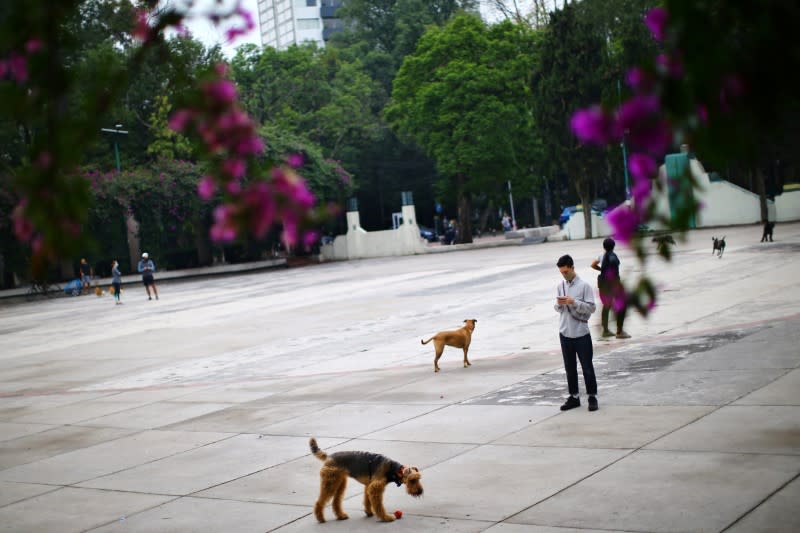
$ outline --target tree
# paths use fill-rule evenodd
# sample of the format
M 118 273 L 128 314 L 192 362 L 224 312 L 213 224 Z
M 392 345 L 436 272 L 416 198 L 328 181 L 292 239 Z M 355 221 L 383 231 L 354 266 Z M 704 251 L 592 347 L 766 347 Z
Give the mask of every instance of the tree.
M 436 163 L 437 167 L 458 199 L 460 242 L 472 242 L 472 195 L 489 190 L 497 190 L 508 178 L 519 176 L 526 168 L 525 146 L 533 141 L 529 109 L 525 106 L 529 101 L 529 80 L 533 58 L 531 53 L 533 38 L 527 29 L 507 22 L 490 28 L 476 15 L 461 14 L 441 28 L 433 27 L 422 37 L 414 54 L 406 57 L 395 80 L 392 101 L 386 110 L 386 118 L 395 130 L 417 142 Z
M 592 174 L 597 172 L 604 160 L 602 151 L 596 147 L 583 144 L 575 138 L 569 127 L 570 117 L 575 109 L 600 100 L 603 92 L 603 65 L 607 63 L 606 43 L 586 20 L 581 19 L 576 4 L 567 4 L 563 9 L 553 12 L 541 43 L 538 68 L 533 81 L 534 105 L 534 116 L 542 133 L 544 152 L 551 156 L 551 175 L 563 174 L 579 196 L 584 208 L 586 237 L 592 236 L 590 208 L 592 195 Z

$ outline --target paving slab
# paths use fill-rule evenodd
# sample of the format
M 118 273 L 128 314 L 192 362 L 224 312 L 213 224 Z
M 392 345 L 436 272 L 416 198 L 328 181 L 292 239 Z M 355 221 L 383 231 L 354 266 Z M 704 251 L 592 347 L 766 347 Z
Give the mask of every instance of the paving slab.
M 460 443 L 487 443 L 555 414 L 552 408 L 537 406 L 532 407 L 472 405 L 449 405 L 425 415 L 364 436 L 365 438 L 383 440 L 399 440 Z
M 737 400 L 733 405 L 800 405 L 800 395 L 796 394 L 800 387 L 800 369 L 796 369 L 788 372 L 771 383 Z
M 800 531 L 800 516 L 797 512 L 797 505 L 800 500 L 800 478 L 795 479 L 772 495 L 765 501 L 742 518 L 726 531 L 733 533 L 742 533 L 754 531 L 776 533 L 791 531 Z M 777 521 L 776 517 L 781 517 Z
M 4 481 L 0 481 L 0 507 L 6 506 L 15 502 L 25 500 L 41 494 L 59 489 L 59 487 L 51 485 L 34 484 Z
M 0 479 L 20 482 L 71 485 L 161 459 L 191 449 L 231 437 L 223 433 L 213 433 L 158 431 L 145 431 L 108 442 L 61 454 L 34 462 L 0 471 Z
M 159 494 L 188 495 L 304 455 L 307 451 L 307 439 L 290 437 L 266 437 L 245 434 L 238 435 L 156 461 L 148 462 L 121 472 L 98 478 L 79 484 L 83 487 Z
M 182 533 L 194 531 L 228 531 L 240 533 L 264 533 L 308 514 L 308 508 L 237 501 L 200 499 L 189 497 L 182 497 L 105 526 L 91 530 L 96 533 L 128 532 L 133 531 L 140 533 Z
M 259 400 L 219 410 L 165 426 L 164 428 L 188 431 L 218 431 L 236 433 L 261 433 L 264 428 L 276 423 L 309 413 L 315 413 L 334 404 L 317 402 L 303 402 L 271 403 Z
M 62 488 L 38 496 L 0 508 L 0 523 L 7 531 L 56 531 L 67 533 L 84 531 L 117 520 L 163 503 L 172 498 L 150 494 L 137 494 L 76 488 Z
M 549 499 L 509 519 L 512 523 L 584 528 L 595 528 L 618 531 L 677 532 L 720 531 L 761 502 L 765 494 L 770 494 L 800 473 L 800 462 L 796 457 L 785 456 L 698 452 L 637 451 Z
M 785 454 L 800 454 L 800 410 L 790 406 L 755 406 L 738 405 L 723 407 L 648 445 L 647 449 L 712 451 L 723 452 Z
M 597 412 L 588 412 L 587 408 L 573 410 L 553 416 L 534 425 L 499 439 L 494 443 L 529 446 L 543 446 L 560 447 L 566 445 L 572 447 L 637 449 L 706 415 L 713 407 L 633 406 L 603 405 Z
M 16 439 L 0 442 L 0 468 L 7 468 L 32 462 L 119 438 L 133 432 L 132 430 L 116 428 L 92 428 L 73 426 L 60 426 L 53 429 L 24 436 Z
M 424 500 L 413 504 L 413 512 L 429 516 L 496 521 L 504 520 L 545 499 L 618 460 L 630 451 L 620 450 L 564 448 L 545 448 L 490 445 L 472 450 L 437 465 L 427 470 L 426 493 Z
M 135 407 L 104 416 L 94 417 L 80 423 L 85 426 L 100 427 L 113 427 L 137 429 L 153 429 L 192 419 L 205 414 L 223 410 L 230 406 L 229 404 L 209 403 L 157 402 Z
M 59 426 L 50 424 L 28 423 L 4 422 L 0 422 L 0 442 L 16 439 L 21 437 L 38 433 L 52 429 Z

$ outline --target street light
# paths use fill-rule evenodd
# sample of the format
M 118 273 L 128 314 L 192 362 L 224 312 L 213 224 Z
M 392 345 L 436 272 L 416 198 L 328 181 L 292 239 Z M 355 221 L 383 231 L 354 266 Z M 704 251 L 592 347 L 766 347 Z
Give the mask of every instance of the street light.
M 122 172 L 121 171 L 121 166 L 118 145 L 118 135 L 124 134 L 127 135 L 129 131 L 120 129 L 124 126 L 121 124 L 116 124 L 115 129 L 105 128 L 101 128 L 101 132 L 110 133 L 114 134 L 114 147 L 116 166 L 118 173 Z

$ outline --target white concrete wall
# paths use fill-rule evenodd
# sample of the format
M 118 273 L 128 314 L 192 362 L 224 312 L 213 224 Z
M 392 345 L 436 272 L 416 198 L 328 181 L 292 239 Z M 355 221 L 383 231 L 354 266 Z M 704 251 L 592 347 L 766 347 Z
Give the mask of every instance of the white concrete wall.
M 775 218 L 770 219 L 779 222 L 793 221 L 800 220 L 800 189 L 788 190 L 784 189 L 783 193 L 775 198 Z
M 376 257 L 411 255 L 425 253 L 426 242 L 420 235 L 416 219 L 414 206 L 402 206 L 403 222 L 398 229 L 373 232 L 366 232 L 360 225 L 360 217 L 358 212 L 347 212 L 348 234 L 337 236 L 332 244 L 322 245 L 321 250 L 322 260 L 343 260 Z
M 560 233 L 570 240 L 581 239 L 586 239 L 584 212 L 580 211 L 572 214 L 569 219 L 564 225 Z M 594 213 L 591 213 L 592 221 L 592 238 L 611 236 L 611 229 L 606 220 Z

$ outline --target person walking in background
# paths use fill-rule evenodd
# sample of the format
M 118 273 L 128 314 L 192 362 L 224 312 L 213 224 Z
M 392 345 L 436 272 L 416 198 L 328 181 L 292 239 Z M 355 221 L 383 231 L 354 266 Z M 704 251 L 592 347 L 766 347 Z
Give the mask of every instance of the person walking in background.
M 154 262 L 149 258 L 149 254 L 146 252 L 142 254 L 142 259 L 138 262 L 137 269 L 139 273 L 142 273 L 142 279 L 148 296 L 148 300 L 152 300 L 150 289 L 152 287 L 156 300 L 159 299 L 158 293 L 153 274 L 155 270 Z
M 112 288 L 113 288 L 116 305 L 122 304 L 121 299 L 121 273 L 119 269 L 119 264 L 116 260 L 112 260 Z
M 563 255 L 558 259 L 557 266 L 564 279 L 557 288 L 557 296 L 554 308 L 560 314 L 559 335 L 563 359 L 567 377 L 569 396 L 560 409 L 566 411 L 580 406 L 576 354 L 581 366 L 588 397 L 588 411 L 598 410 L 596 377 L 593 365 L 593 346 L 588 324 L 589 319 L 596 308 L 594 298 L 593 289 L 576 274 L 574 267 L 574 261 L 570 255 Z
M 90 289 L 93 274 L 93 270 L 91 266 L 85 258 L 81 258 L 79 268 L 81 284 L 81 293 L 85 289 Z
M 609 317 L 610 312 L 613 308 L 616 321 L 616 338 L 623 339 L 631 338 L 624 330 L 623 326 L 626 312 L 624 288 L 621 281 L 619 269 L 620 261 L 614 251 L 615 241 L 610 237 L 603 240 L 604 253 L 594 260 L 590 267 L 601 272 L 598 277 L 598 287 L 602 304 L 601 318 L 602 322 L 602 337 L 611 337 L 615 335 L 608 327 Z

